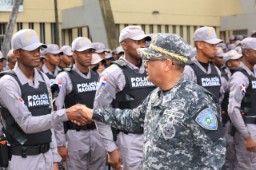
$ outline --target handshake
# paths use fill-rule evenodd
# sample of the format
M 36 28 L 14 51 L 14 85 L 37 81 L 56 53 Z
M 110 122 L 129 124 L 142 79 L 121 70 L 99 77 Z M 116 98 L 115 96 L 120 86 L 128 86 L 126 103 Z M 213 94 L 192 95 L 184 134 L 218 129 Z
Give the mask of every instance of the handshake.
M 81 125 L 85 125 L 90 123 L 94 120 L 92 120 L 93 113 L 93 109 L 91 109 L 85 106 L 86 105 L 79 104 L 77 104 L 71 107 L 66 109 L 65 111 L 68 118 L 70 120 L 74 123 L 80 126 Z

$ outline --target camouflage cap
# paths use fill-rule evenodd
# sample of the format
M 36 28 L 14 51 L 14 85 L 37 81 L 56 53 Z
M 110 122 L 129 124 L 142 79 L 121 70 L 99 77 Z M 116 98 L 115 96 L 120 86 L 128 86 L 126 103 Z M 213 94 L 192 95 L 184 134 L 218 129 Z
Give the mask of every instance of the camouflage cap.
M 189 45 L 179 36 L 174 34 L 161 33 L 157 33 L 159 34 L 155 34 L 152 38 L 152 41 L 149 47 L 147 48 L 138 48 L 137 50 L 139 54 L 142 58 L 147 59 L 157 58 L 163 56 L 168 56 L 175 59 L 185 63 L 189 62 L 190 55 L 191 49 Z

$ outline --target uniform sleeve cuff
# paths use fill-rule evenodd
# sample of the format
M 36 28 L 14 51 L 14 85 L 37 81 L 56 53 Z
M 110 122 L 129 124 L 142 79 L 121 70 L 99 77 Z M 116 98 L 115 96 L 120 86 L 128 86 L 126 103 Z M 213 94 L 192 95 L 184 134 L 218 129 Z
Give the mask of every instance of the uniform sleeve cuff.
M 109 144 L 106 149 L 108 153 L 109 152 L 113 152 L 113 151 L 118 149 L 118 148 L 114 142 L 110 144 Z
M 67 115 L 65 111 L 65 109 L 61 109 L 61 110 L 56 111 L 56 113 L 58 116 L 59 118 L 60 116 L 61 121 L 68 121 L 68 119 Z
M 53 162 L 61 162 L 62 158 L 61 157 L 59 154 L 53 153 Z

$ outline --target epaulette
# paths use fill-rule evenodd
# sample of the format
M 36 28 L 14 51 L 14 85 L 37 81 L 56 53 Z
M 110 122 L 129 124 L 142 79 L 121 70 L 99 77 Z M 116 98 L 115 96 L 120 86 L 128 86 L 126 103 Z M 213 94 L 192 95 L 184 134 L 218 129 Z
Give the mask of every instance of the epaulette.
M 245 74 L 247 74 L 247 72 L 241 67 L 236 67 L 231 69 L 230 70 L 232 75 L 236 72 L 241 72 Z
M 195 63 L 191 61 L 186 64 L 188 65 L 194 65 Z
M 0 72 L 0 78 L 4 76 L 5 75 L 12 75 L 10 76 L 15 75 L 17 74 L 12 70 L 8 70 Z
M 123 60 L 117 60 L 112 62 L 113 64 L 117 64 L 119 66 L 123 67 L 127 65 L 127 63 Z

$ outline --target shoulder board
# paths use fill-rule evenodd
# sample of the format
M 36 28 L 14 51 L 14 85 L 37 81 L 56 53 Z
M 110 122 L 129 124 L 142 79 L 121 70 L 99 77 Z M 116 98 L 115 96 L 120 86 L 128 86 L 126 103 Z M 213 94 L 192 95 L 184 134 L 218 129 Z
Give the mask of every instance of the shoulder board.
M 128 64 L 123 60 L 119 60 L 121 59 L 114 61 L 112 63 L 122 67 L 126 66 Z
M 240 67 L 236 67 L 231 69 L 230 70 L 232 74 L 232 75 L 236 72 L 242 72 L 243 74 L 248 75 L 248 73 L 246 72 L 247 71 Z
M 195 63 L 191 61 L 186 64 L 188 65 L 194 65 Z
M 4 76 L 4 75 L 8 75 L 13 76 L 17 74 L 12 70 L 6 70 L 8 71 L 4 71 L 0 72 L 0 78 Z

